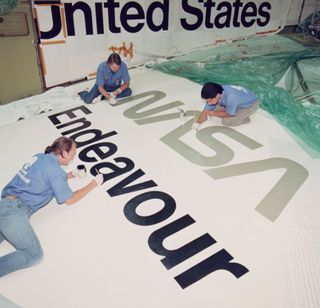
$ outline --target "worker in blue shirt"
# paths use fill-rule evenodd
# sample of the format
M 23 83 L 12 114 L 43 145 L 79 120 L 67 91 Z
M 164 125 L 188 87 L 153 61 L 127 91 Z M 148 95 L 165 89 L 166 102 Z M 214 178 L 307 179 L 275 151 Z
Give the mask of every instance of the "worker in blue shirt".
M 204 122 L 209 118 L 214 116 L 222 118 L 222 124 L 228 126 L 235 126 L 251 122 L 250 121 L 250 116 L 258 110 L 259 106 L 259 102 L 257 96 L 248 89 L 240 86 L 228 85 L 221 85 L 211 82 L 207 82 L 203 87 L 201 91 L 201 97 L 206 101 L 205 106 L 193 126 L 194 129 L 198 129 L 199 125 Z
M 96 81 L 94 87 L 89 91 L 82 91 L 78 93 L 78 94 L 83 101 L 88 104 L 92 103 L 95 98 L 101 95 L 103 97 L 100 99 L 106 99 L 110 104 L 114 105 L 116 102 L 115 98 L 121 98 L 129 96 L 132 94 L 132 90 L 130 88 L 130 77 L 128 71 L 127 65 L 122 61 L 118 53 L 113 53 L 109 56 L 107 61 L 100 64 L 97 71 Z
M 98 175 L 82 188 L 73 192 L 68 185 L 68 179 L 75 177 L 72 172 L 67 173 L 62 169 L 61 165 L 68 165 L 73 158 L 76 152 L 76 145 L 73 139 L 65 137 L 60 137 L 53 142 L 52 145 L 46 148 L 45 153 L 41 153 L 33 156 L 31 160 L 24 165 L 2 191 L 0 205 L 0 242 L 7 240 L 15 249 L 15 251 L 0 257 L 0 277 L 20 269 L 29 267 L 39 262 L 43 256 L 43 252 L 37 236 L 34 231 L 30 223 L 29 219 L 32 214 L 49 203 L 53 197 L 60 204 L 64 203 L 71 205 L 80 200 L 96 187 L 102 184 L 103 180 L 102 174 Z

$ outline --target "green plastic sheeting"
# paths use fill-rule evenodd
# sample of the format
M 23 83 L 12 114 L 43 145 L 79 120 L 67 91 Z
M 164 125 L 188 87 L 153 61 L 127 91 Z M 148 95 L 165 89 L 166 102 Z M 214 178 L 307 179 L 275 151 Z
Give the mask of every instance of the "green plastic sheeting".
M 162 72 L 187 78 L 201 84 L 211 81 L 223 84 L 241 85 L 254 91 L 259 97 L 262 108 L 266 110 L 284 126 L 290 130 L 298 139 L 320 153 L 320 48 L 305 46 L 290 38 L 279 35 L 265 37 L 254 38 L 231 43 L 223 46 L 205 48 L 167 61 L 151 64 L 149 66 Z

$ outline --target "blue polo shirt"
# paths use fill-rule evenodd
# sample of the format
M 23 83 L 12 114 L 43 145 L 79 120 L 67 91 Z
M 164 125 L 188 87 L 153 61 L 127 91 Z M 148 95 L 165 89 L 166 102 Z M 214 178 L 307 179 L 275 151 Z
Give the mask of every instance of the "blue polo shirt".
M 110 68 L 106 61 L 104 62 L 99 65 L 97 72 L 96 80 L 96 84 L 99 86 L 103 86 L 105 85 L 111 87 L 117 87 L 121 86 L 122 83 L 126 83 L 130 81 L 130 77 L 128 72 L 127 65 L 123 62 L 121 62 L 119 69 L 117 72 L 113 72 Z
M 238 108 L 247 108 L 253 105 L 258 98 L 255 93 L 245 88 L 240 86 L 228 85 L 222 85 L 223 91 L 219 102 L 217 103 L 221 106 L 224 107 L 227 113 L 231 116 L 235 116 Z M 210 111 L 215 109 L 216 105 L 211 105 L 206 102 L 204 109 Z
M 23 201 L 24 205 L 30 208 L 33 213 L 44 206 L 45 206 L 54 196 L 59 204 L 63 203 L 67 200 L 72 197 L 73 193 L 68 184 L 67 179 L 67 174 L 61 167 L 56 156 L 52 153 L 46 154 L 41 153 L 34 156 L 29 162 L 24 165 L 14 177 L 5 187 L 2 191 L 1 197 L 4 198 L 9 195 L 16 196 L 19 200 Z

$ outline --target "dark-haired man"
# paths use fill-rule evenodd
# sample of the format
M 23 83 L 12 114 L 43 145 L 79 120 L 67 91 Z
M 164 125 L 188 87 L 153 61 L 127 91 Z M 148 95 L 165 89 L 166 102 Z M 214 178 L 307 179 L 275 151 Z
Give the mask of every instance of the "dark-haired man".
M 116 53 L 113 53 L 109 56 L 107 61 L 100 64 L 97 70 L 96 83 L 90 91 L 82 91 L 78 93 L 80 97 L 85 103 L 90 104 L 97 97 L 101 95 L 103 97 L 100 99 L 105 99 L 109 101 L 112 105 L 116 103 L 115 98 L 121 98 L 132 95 L 132 91 L 129 87 L 130 83 L 130 78 L 127 67 L 125 63 L 121 61 L 121 57 Z
M 221 85 L 211 82 L 207 82 L 203 87 L 201 91 L 201 97 L 206 101 L 204 109 L 200 114 L 196 122 L 193 126 L 194 129 L 198 129 L 199 125 L 204 122 L 210 117 L 214 116 L 222 118 L 222 124 L 228 126 L 235 126 L 251 122 L 250 121 L 250 117 L 259 107 L 259 102 L 257 96 L 251 91 L 241 86 L 227 85 Z

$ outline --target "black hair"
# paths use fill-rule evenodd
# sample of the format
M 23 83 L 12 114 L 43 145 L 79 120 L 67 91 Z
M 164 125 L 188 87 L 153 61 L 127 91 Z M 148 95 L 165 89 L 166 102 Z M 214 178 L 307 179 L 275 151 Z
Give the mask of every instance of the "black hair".
M 108 57 L 107 62 L 110 65 L 114 63 L 120 66 L 122 61 L 121 60 L 121 56 L 120 58 L 119 54 L 115 53 L 113 53 Z
M 223 87 L 217 83 L 209 82 L 203 85 L 201 92 L 201 98 L 206 99 L 210 99 L 215 98 L 217 94 L 222 94 L 223 92 Z
M 44 152 L 46 154 L 53 153 L 56 155 L 61 155 L 63 158 L 63 151 L 70 152 L 71 148 L 72 148 L 73 144 L 76 144 L 74 140 L 70 138 L 64 137 L 59 137 L 49 146 L 47 146 Z

